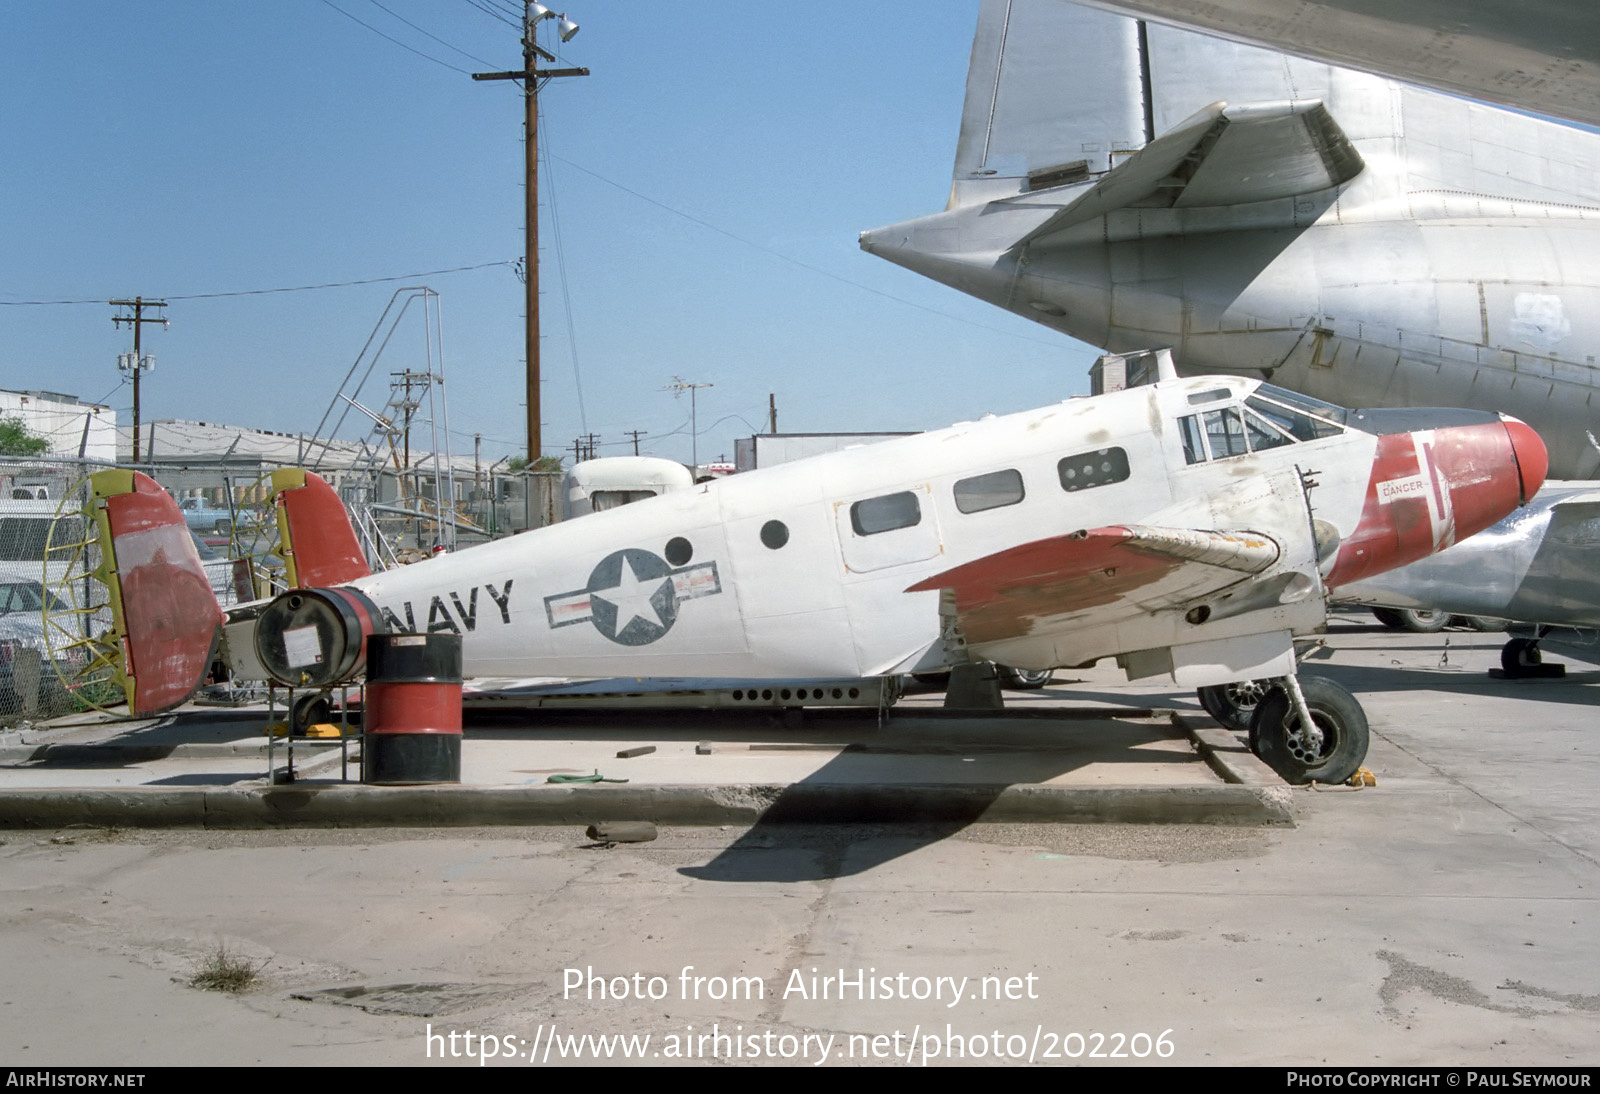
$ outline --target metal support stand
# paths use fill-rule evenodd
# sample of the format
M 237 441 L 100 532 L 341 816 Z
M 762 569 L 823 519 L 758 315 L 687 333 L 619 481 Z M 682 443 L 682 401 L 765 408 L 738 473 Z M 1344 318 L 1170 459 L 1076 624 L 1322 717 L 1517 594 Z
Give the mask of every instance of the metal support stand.
M 278 780 L 274 760 L 276 734 L 272 731 L 276 706 L 276 685 L 268 685 L 268 714 L 267 777 L 270 784 L 295 782 L 294 755 L 296 740 L 294 721 L 295 691 L 293 687 L 286 688 L 285 726 L 286 730 L 284 747 L 286 759 L 285 778 Z M 339 736 L 337 740 L 340 751 L 341 781 L 349 781 L 348 768 L 350 743 L 362 744 L 365 732 L 353 732 L 349 717 L 349 685 L 339 685 Z M 300 744 L 333 743 L 328 738 L 301 738 Z

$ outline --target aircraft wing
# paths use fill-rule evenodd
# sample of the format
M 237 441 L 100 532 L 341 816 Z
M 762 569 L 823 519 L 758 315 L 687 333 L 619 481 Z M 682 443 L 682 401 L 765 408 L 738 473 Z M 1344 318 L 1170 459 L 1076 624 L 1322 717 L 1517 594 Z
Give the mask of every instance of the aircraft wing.
M 1026 635 L 1041 619 L 1091 615 L 1097 624 L 1172 608 L 1240 582 L 1273 566 L 1281 552 L 1275 540 L 1252 532 L 1226 532 L 1128 525 L 1090 529 L 1021 545 L 947 570 L 911 586 L 907 592 L 947 590 L 953 595 L 958 622 L 969 643 L 985 643 Z
M 1351 180 L 1364 168 L 1364 161 L 1321 101 L 1231 105 L 1220 102 L 1210 105 L 1128 157 L 1044 223 L 1018 241 L 1019 247 L 1121 208 L 1192 208 L 1236 205 L 1319 192 Z

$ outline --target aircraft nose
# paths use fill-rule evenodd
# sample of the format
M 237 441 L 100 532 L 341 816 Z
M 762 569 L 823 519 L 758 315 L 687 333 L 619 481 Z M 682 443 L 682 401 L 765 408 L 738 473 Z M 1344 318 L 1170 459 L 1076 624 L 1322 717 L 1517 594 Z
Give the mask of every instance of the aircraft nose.
M 1518 471 L 1521 490 L 1521 501 L 1524 505 L 1537 493 L 1545 480 L 1548 470 L 1548 455 L 1546 447 L 1537 432 L 1520 420 L 1510 416 L 1502 416 L 1503 424 L 1508 435 Z

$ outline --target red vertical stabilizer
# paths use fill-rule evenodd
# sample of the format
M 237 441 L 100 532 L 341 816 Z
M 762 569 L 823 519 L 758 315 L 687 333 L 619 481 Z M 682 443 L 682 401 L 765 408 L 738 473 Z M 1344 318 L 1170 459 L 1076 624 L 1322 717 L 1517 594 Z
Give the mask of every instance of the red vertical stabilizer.
M 290 587 L 317 588 L 337 586 L 371 573 L 343 503 L 331 486 L 316 474 L 291 468 L 273 472 L 272 487 L 279 506 L 281 551 L 286 563 Z
M 105 563 L 98 575 L 110 591 L 114 620 L 124 654 L 121 677 L 131 713 L 142 716 L 164 712 L 184 702 L 204 681 L 220 639 L 223 617 L 185 521 L 174 499 L 145 474 L 121 469 L 98 472 L 92 478 L 93 507 Z

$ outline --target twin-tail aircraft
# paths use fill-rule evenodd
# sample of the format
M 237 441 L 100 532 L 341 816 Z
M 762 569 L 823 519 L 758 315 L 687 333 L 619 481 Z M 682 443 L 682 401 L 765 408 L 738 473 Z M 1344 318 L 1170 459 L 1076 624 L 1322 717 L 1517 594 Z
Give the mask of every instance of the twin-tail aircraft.
M 1176 378 L 1162 353 L 1155 383 L 758 470 L 380 573 L 370 573 L 334 491 L 308 472 L 278 472 L 276 510 L 293 587 L 276 597 L 223 609 L 212 596 L 175 505 L 157 485 L 132 471 L 105 472 L 96 478 L 92 516 L 100 526 L 124 661 L 118 676 L 134 713 L 160 712 L 186 700 L 221 660 L 234 674 L 312 692 L 359 677 L 366 637 L 383 631 L 460 634 L 466 675 L 832 678 L 921 672 L 987 660 L 1031 670 L 1079 665 L 1114 656 L 1131 678 L 1165 677 L 1185 688 L 1272 677 L 1281 685 L 1259 707 L 1252 733 L 1259 754 L 1290 781 L 1345 781 L 1366 757 L 1367 723 L 1356 699 L 1330 681 L 1295 678 L 1294 641 L 1325 627 L 1327 588 L 1419 559 L 1492 524 L 1530 499 L 1544 480 L 1548 457 L 1539 436 L 1517 419 L 1472 410 L 1350 411 L 1246 378 Z

